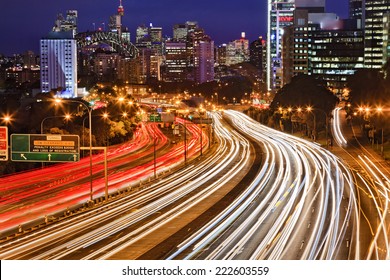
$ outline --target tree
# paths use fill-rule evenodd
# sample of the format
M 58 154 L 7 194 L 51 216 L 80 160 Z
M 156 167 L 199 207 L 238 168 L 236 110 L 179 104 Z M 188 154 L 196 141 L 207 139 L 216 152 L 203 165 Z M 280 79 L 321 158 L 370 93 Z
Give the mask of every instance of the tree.
M 347 81 L 347 85 L 350 91 L 349 93 L 351 102 L 358 106 L 365 104 L 365 105 L 374 104 L 378 104 L 378 102 L 385 102 L 387 98 L 387 91 L 385 85 L 385 81 L 383 72 L 379 69 L 360 69 L 355 72 L 355 74 L 349 77 Z
M 313 108 L 317 108 L 322 110 L 329 114 L 332 109 L 334 108 L 338 101 L 338 99 L 331 91 L 327 89 L 324 81 L 320 80 L 308 75 L 299 75 L 294 77 L 293 77 L 290 83 L 286 85 L 276 93 L 275 97 L 270 106 L 271 110 L 276 111 L 280 107 L 299 107 L 304 108 L 308 106 L 312 106 Z

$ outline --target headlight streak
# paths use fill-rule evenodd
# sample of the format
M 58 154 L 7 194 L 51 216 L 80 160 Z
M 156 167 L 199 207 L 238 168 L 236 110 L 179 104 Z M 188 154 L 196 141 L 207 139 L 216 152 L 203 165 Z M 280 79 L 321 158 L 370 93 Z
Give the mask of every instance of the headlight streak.
M 389 182 L 389 177 L 383 173 L 380 167 L 384 170 L 387 170 L 387 167 L 383 166 L 377 155 L 363 146 L 355 136 L 358 144 L 356 147 L 349 147 L 356 150 L 354 151 L 343 150 L 364 170 L 361 171 L 355 170 L 355 173 L 365 187 L 361 187 L 357 179 L 356 182 L 359 192 L 356 193 L 356 202 L 359 207 L 358 210 L 358 219 L 360 223 L 360 217 L 363 216 L 374 238 L 371 242 L 367 255 L 360 255 L 360 249 L 359 242 L 355 242 L 357 247 L 356 249 L 359 253 L 356 252 L 357 259 L 362 257 L 368 259 L 384 259 L 379 256 L 379 246 L 384 246 L 382 252 L 386 251 L 386 259 L 390 259 L 388 231 L 386 228 L 389 224 L 389 197 L 389 190 L 388 186 Z M 361 204 L 366 197 L 369 198 L 375 207 L 379 217 L 379 224 L 374 230 L 372 215 L 373 213 L 362 207 Z M 341 108 L 336 108 L 334 111 L 333 132 L 340 137 L 345 139 L 341 132 L 341 122 L 340 120 Z M 355 237 L 359 237 L 360 226 L 357 226 Z M 341 147 L 345 146 L 346 142 L 342 143 L 338 143 Z M 354 127 L 351 126 L 353 134 L 355 135 Z M 363 157 L 360 154 L 362 150 L 365 154 Z M 352 151 L 357 155 L 351 155 Z M 365 197 L 360 197 L 362 193 Z M 378 196 L 373 195 L 377 192 Z M 384 198 L 384 202 L 380 200 Z M 375 158 L 375 163 L 373 162 Z
M 347 145 L 347 141 L 341 131 L 340 120 L 340 116 L 339 116 L 341 108 L 335 108 L 333 112 L 333 117 L 332 128 L 333 134 L 338 145 L 341 146 L 345 146 Z
M 278 159 L 279 166 L 284 167 L 280 169 L 271 182 L 270 178 L 264 182 L 268 185 L 258 186 L 258 194 L 266 188 L 267 192 L 256 208 L 252 209 L 246 220 L 240 224 L 236 230 L 228 236 L 224 236 L 224 241 L 211 252 L 209 247 L 205 258 L 230 259 L 238 258 L 245 249 L 246 244 L 261 228 L 267 216 L 281 206 L 276 219 L 250 258 L 260 259 L 264 258 L 275 259 L 281 258 L 286 250 L 286 246 L 292 246 L 291 238 L 297 225 L 302 223 L 302 216 L 306 216 L 309 209 L 304 210 L 306 199 L 316 185 L 322 195 L 318 204 L 320 208 L 316 211 L 319 215 L 313 227 L 313 232 L 306 247 L 309 259 L 316 257 L 328 259 L 334 258 L 346 231 L 344 226 L 350 218 L 349 214 L 341 215 L 339 210 L 346 184 L 353 191 L 351 180 L 347 181 L 343 174 L 348 173 L 348 178 L 352 178 L 347 169 L 342 174 L 338 159 L 314 144 L 261 126 L 246 116 L 229 110 L 224 112 L 240 130 L 267 146 L 267 153 Z M 206 255 L 203 249 L 213 243 L 245 210 L 248 206 L 253 204 L 254 196 L 249 202 L 240 201 L 241 205 L 239 213 L 233 206 L 223 213 L 233 215 L 231 219 L 225 216 L 219 221 L 218 225 L 214 230 L 212 222 L 179 246 L 178 251 L 167 258 L 172 260 L 192 245 L 194 250 L 186 255 L 187 259 L 194 258 L 199 254 Z M 314 177 L 299 177 L 301 173 L 314 175 Z M 231 243 L 236 244 L 227 251 L 224 249 Z M 304 149 L 304 153 L 298 152 L 297 147 Z M 329 229 L 324 231 L 326 224 L 329 224 Z M 260 181 L 261 177 L 257 177 L 255 184 Z M 334 201 L 331 205 L 328 212 L 328 203 Z M 311 163 L 307 162 L 307 158 L 311 158 Z M 333 199 L 327 199 L 330 193 Z M 291 193 L 290 186 L 295 186 Z M 257 187 L 252 184 L 249 189 Z M 265 175 L 263 168 L 260 174 Z M 335 175 L 330 169 L 332 165 Z M 294 165 L 295 173 L 291 172 Z M 265 166 L 270 166 L 266 161 Z M 272 172 L 277 171 L 273 167 Z M 205 236 L 201 240 L 199 236 Z M 283 174 L 281 179 L 279 174 Z M 339 223 L 344 218 L 343 223 Z M 317 173 L 320 169 L 321 173 Z M 296 180 L 300 179 L 300 183 Z
M 215 134 L 221 143 L 217 150 L 217 154 L 204 161 L 199 167 L 189 166 L 180 173 L 174 174 L 176 179 L 163 179 L 159 188 L 149 187 L 153 191 L 147 191 L 144 195 L 134 194 L 134 199 L 128 201 L 128 197 L 121 199 L 122 205 L 97 214 L 91 218 L 86 214 L 77 217 L 85 216 L 86 220 L 74 221 L 73 226 L 66 226 L 63 230 L 59 225 L 59 231 L 42 236 L 38 236 L 33 240 L 28 240 L 22 245 L 25 249 L 20 250 L 21 247 L 12 248 L 8 247 L 0 251 L 0 255 L 2 259 L 10 258 L 24 255 L 23 250 L 28 254 L 34 250 L 38 250 L 39 246 L 49 241 L 60 240 L 64 235 L 78 231 L 91 224 L 96 220 L 102 221 L 107 220 L 112 216 L 116 216 L 121 212 L 125 213 L 130 209 L 139 209 L 135 212 L 124 216 L 115 223 L 108 223 L 99 230 L 94 230 L 77 238 L 70 242 L 65 242 L 33 258 L 39 259 L 56 259 L 64 257 L 68 254 L 80 248 L 89 246 L 101 240 L 103 236 L 107 237 L 118 232 L 119 229 L 128 226 L 136 221 L 144 218 L 171 203 L 184 196 L 193 190 L 205 180 L 206 176 L 212 176 L 219 173 L 230 162 L 236 161 L 240 159 L 228 173 L 200 192 L 173 210 L 169 212 L 171 216 L 167 214 L 156 220 L 149 223 L 155 230 L 164 225 L 166 219 L 172 219 L 178 215 L 180 211 L 184 211 L 209 195 L 219 187 L 223 185 L 225 181 L 231 180 L 240 169 L 247 164 L 246 162 L 249 158 L 249 145 L 246 140 L 237 134 L 232 139 L 232 134 L 227 131 L 217 120 L 215 123 Z M 154 229 L 148 230 L 146 226 L 142 232 L 141 228 L 129 234 L 128 238 L 134 238 L 126 243 L 129 244 Z M 153 198 L 154 194 L 162 197 L 140 209 L 137 205 L 146 203 L 149 198 Z M 102 258 L 109 257 L 109 255 L 90 254 L 87 258 L 97 257 Z M 180 187 L 178 181 L 187 183 Z M 229 150 L 228 143 L 232 146 Z M 173 193 L 170 189 L 176 189 Z
M 370 244 L 376 244 L 379 237 L 380 231 L 383 231 L 383 237 L 385 241 L 387 254 L 386 258 L 389 259 L 389 245 L 390 247 L 388 236 L 386 222 L 386 217 L 389 210 L 389 191 L 382 179 L 378 176 L 376 172 L 382 175 L 388 184 L 389 179 L 381 172 L 366 155 L 363 159 L 360 155 L 359 158 L 363 163 L 366 167 L 366 168 L 377 181 L 376 185 L 380 187 L 375 190 L 380 193 L 385 199 L 384 205 L 382 208 L 379 204 L 383 204 L 379 197 L 377 200 L 376 197 L 372 192 L 371 189 L 369 190 L 371 194 L 377 209 L 380 222 L 372 243 Z M 373 245 L 370 248 L 369 258 L 371 256 L 373 249 Z M 375 172 L 371 167 L 372 165 L 376 170 Z M 378 250 L 377 246 L 375 250 Z M 380 190 L 382 187 L 383 191 Z

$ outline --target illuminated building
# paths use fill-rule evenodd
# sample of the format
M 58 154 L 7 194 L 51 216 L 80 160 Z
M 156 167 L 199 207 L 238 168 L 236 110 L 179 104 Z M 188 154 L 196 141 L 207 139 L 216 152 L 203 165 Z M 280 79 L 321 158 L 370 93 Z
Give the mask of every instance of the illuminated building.
M 182 82 L 187 80 L 187 48 L 185 42 L 179 42 L 167 41 L 165 47 L 166 51 L 165 56 L 165 62 L 162 66 L 164 70 L 162 72 L 163 76 L 163 80 L 167 82 Z
M 68 10 L 65 18 L 61 15 L 63 14 L 58 14 L 52 31 L 55 32 L 61 32 L 72 31 L 74 37 L 76 35 L 77 31 L 77 22 L 78 14 L 77 10 Z
M 312 8 L 307 6 L 299 7 L 297 6 L 294 12 L 294 25 L 285 28 L 283 39 L 283 84 L 289 83 L 292 77 L 301 74 L 306 74 L 321 78 L 326 82 L 328 87 L 336 94 L 341 93 L 346 84 L 348 76 L 353 75 L 356 70 L 364 67 L 363 31 L 359 20 L 340 20 L 337 15 L 330 13 L 323 13 L 324 9 Z
M 293 23 L 293 12 L 295 8 L 295 0 L 268 0 L 268 20 L 267 43 L 267 85 L 269 89 L 279 89 L 281 86 L 282 64 L 282 41 L 283 29 Z
M 57 93 L 64 97 L 77 97 L 77 44 L 72 31 L 64 31 L 60 32 L 50 32 L 46 38 L 40 40 L 41 64 L 41 92 L 49 92 L 53 89 L 62 89 Z
M 256 67 L 259 71 L 260 80 L 265 81 L 265 78 L 263 74 L 265 74 L 266 64 L 266 41 L 260 36 L 258 40 L 253 41 L 250 45 L 250 63 Z
M 385 27 L 385 22 L 388 18 L 387 14 L 390 12 L 390 0 L 364 0 L 363 3 L 363 7 L 364 13 L 363 17 L 364 23 L 364 36 L 365 40 L 364 53 L 365 53 L 364 62 L 366 68 L 381 68 L 386 62 L 383 55 L 385 51 L 384 47 L 387 47 L 384 37 Z
M 200 83 L 210 82 L 214 80 L 214 43 L 208 36 L 204 36 L 203 39 L 198 42 L 195 48 L 195 82 Z
M 249 41 L 245 38 L 245 34 L 243 31 L 241 34 L 241 38 L 230 42 L 227 44 L 226 51 L 226 65 L 232 65 L 249 61 Z

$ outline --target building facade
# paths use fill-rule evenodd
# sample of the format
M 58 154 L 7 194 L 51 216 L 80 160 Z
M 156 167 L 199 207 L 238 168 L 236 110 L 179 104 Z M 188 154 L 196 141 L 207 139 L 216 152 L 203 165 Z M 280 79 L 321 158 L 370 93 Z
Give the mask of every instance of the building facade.
M 364 20 L 364 51 L 365 55 L 364 60 L 365 68 L 381 68 L 386 62 L 383 55 L 385 51 L 386 45 L 384 38 L 385 24 L 385 20 L 387 19 L 387 15 L 390 11 L 390 0 L 364 0 L 363 5 L 364 15 L 362 20 Z
M 340 20 L 334 13 L 323 13 L 321 10 L 305 7 L 294 10 L 294 24 L 286 28 L 283 39 L 283 84 L 290 83 L 292 77 L 301 74 L 313 75 L 326 81 L 328 87 L 336 94 L 341 94 L 346 84 L 348 77 L 354 74 L 356 70 L 364 67 L 364 48 L 363 31 L 358 20 Z
M 272 90 L 276 90 L 280 88 L 282 84 L 282 37 L 285 27 L 290 26 L 293 22 L 293 12 L 295 8 L 295 0 L 268 0 L 268 20 L 267 43 L 267 83 L 268 89 Z
M 62 96 L 70 98 L 73 97 L 77 97 L 77 44 L 72 32 L 72 31 L 65 32 L 52 32 L 45 38 L 40 41 L 41 65 L 41 92 L 49 92 L 54 89 L 62 89 L 57 93 Z

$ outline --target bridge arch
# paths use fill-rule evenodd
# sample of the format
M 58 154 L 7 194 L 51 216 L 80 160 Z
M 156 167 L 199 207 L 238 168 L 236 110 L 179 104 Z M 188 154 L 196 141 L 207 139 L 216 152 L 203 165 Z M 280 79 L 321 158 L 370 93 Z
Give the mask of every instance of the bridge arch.
M 136 58 L 138 55 L 138 49 L 130 42 L 120 37 L 117 33 L 112 32 L 98 31 L 93 32 L 88 32 L 78 33 L 76 36 L 78 49 L 83 48 L 94 44 L 103 42 L 108 44 L 117 52 L 126 57 L 132 58 Z

